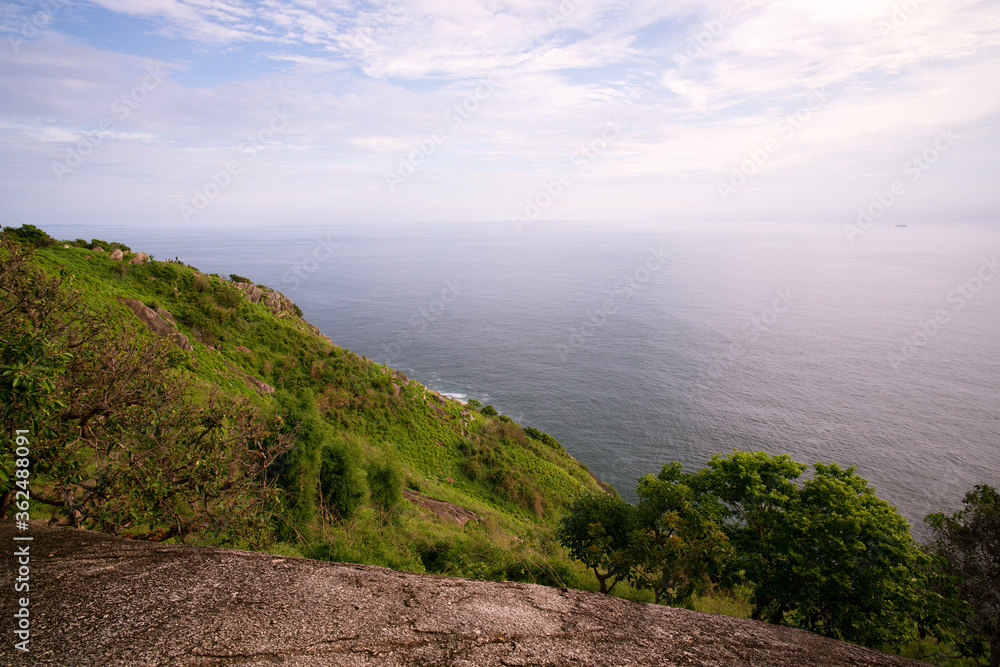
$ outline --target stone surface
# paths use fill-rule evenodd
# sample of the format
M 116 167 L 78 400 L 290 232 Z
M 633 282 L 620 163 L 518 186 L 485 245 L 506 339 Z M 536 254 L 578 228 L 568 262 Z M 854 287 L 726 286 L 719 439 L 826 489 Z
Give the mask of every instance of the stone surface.
M 463 526 L 470 520 L 481 521 L 481 517 L 464 507 L 445 501 L 427 496 L 407 488 L 403 488 L 402 492 L 405 499 L 420 507 L 427 509 L 443 519 Z
M 115 248 L 110 255 L 110 259 L 117 261 L 122 261 L 123 257 L 123 253 L 121 249 Z
M 143 252 L 139 252 L 130 260 L 129 264 L 143 264 L 149 261 L 149 257 L 147 253 Z
M 124 540 L 100 534 L 34 523 L 19 536 L 30 536 L 30 576 L 31 652 L 23 655 L 13 649 L 10 630 L 0 648 L 0 664 L 39 667 L 261 667 L 280 664 L 289 667 L 385 665 L 446 665 L 484 667 L 503 665 L 636 665 L 837 667 L 841 666 L 902 667 L 921 664 L 796 630 L 726 617 L 629 602 L 592 593 L 514 583 L 482 582 L 403 573 L 376 567 L 327 563 L 255 553 Z M 9 629 L 13 611 L 14 560 L 6 547 L 0 581 L 3 618 Z M 1 521 L 0 542 L 11 546 L 14 529 L 11 521 Z
M 185 335 L 173 329 L 169 323 L 155 311 L 137 299 L 127 299 L 119 298 L 120 302 L 127 306 L 145 325 L 158 335 L 169 339 L 177 346 L 187 351 L 192 351 L 193 347 Z

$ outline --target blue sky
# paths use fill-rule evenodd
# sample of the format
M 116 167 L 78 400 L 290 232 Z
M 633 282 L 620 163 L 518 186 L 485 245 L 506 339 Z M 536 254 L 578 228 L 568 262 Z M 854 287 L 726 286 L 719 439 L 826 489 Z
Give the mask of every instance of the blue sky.
M 389 2 L 112 0 L 0 4 L 0 192 L 3 224 L 85 224 L 174 227 L 455 220 L 768 221 L 820 220 L 854 223 L 865 209 L 885 220 L 996 220 L 1000 211 L 997 177 L 1000 145 L 1000 5 L 986 0 L 722 0 L 716 2 L 540 0 L 393 0 Z

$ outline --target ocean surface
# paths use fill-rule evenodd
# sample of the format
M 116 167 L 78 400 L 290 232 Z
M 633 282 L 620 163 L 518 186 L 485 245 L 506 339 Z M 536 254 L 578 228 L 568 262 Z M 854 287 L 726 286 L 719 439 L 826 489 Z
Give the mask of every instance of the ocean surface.
M 536 223 L 518 230 L 510 223 L 442 223 L 213 230 L 193 226 L 175 230 L 51 228 L 53 236 L 115 239 L 162 259 L 175 257 L 206 272 L 240 274 L 285 293 L 337 344 L 398 369 L 430 387 L 464 400 L 475 399 L 556 437 L 569 452 L 631 499 L 637 478 L 677 459 L 690 469 L 702 467 L 712 454 L 741 449 L 785 453 L 804 463 L 831 462 L 856 466 L 881 497 L 896 505 L 923 537 L 921 520 L 928 512 L 960 509 L 963 493 L 978 481 L 1000 486 L 1000 265 L 1000 224 L 878 224 L 850 240 L 841 224 L 687 224 L 655 225 Z

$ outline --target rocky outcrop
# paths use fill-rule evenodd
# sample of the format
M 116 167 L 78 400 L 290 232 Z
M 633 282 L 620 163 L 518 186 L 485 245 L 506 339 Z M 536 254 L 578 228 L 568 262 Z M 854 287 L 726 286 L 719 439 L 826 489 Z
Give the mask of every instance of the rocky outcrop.
M 277 664 L 298 667 L 381 665 L 445 665 L 487 667 L 502 665 L 631 665 L 847 667 L 920 667 L 918 663 L 800 631 L 746 620 L 630 602 L 593 593 L 516 583 L 483 582 L 404 573 L 377 567 L 328 563 L 249 552 L 132 541 L 70 528 L 47 527 L 39 520 L 18 536 L 34 538 L 29 542 L 12 542 L 13 524 L 1 521 L 0 542 L 30 548 L 30 653 L 16 656 L 10 632 L 0 656 L 9 656 L 9 663 L 46 667 L 100 666 L 105 667 L 260 667 Z M 11 549 L 5 549 L 5 565 L 0 572 L 0 588 L 13 592 L 16 568 Z M 0 596 L 3 618 L 12 619 L 15 595 Z
M 110 255 L 110 259 L 114 261 L 122 261 L 123 257 L 123 251 L 119 248 L 115 248 Z
M 139 252 L 130 260 L 129 264 L 143 264 L 149 261 L 149 255 L 144 252 Z
M 481 517 L 464 507 L 452 503 L 427 496 L 412 490 L 404 488 L 403 495 L 405 499 L 420 507 L 426 509 L 447 521 L 463 526 L 470 520 L 482 521 Z
M 167 338 L 177 346 L 187 351 L 193 351 L 193 347 L 185 335 L 177 331 L 159 314 L 139 300 L 118 298 L 118 300 L 130 309 L 148 328 L 161 337 Z

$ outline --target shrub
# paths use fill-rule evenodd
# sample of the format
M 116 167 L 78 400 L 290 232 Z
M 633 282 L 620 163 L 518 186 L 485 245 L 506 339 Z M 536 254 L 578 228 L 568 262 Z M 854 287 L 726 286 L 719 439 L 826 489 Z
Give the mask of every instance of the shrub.
M 193 284 L 195 288 L 198 292 L 204 292 L 210 288 L 210 283 L 208 277 L 203 274 L 196 274 L 193 279 Z
M 321 453 L 320 468 L 320 490 L 326 508 L 341 518 L 349 518 L 364 501 L 369 492 L 364 472 L 359 463 L 362 457 L 360 449 L 352 439 L 339 439 L 324 447 Z
M 23 224 L 20 228 L 8 227 L 3 229 L 4 233 L 14 238 L 19 242 L 36 247 L 45 247 L 53 244 L 56 241 L 44 231 L 33 225 L 29 224 Z
M 253 284 L 251 280 L 243 276 L 236 274 L 230 274 L 229 277 L 233 282 L 237 282 L 248 283 Z
M 487 405 L 481 409 L 481 413 L 486 416 L 497 416 L 498 414 L 497 410 L 491 405 Z

